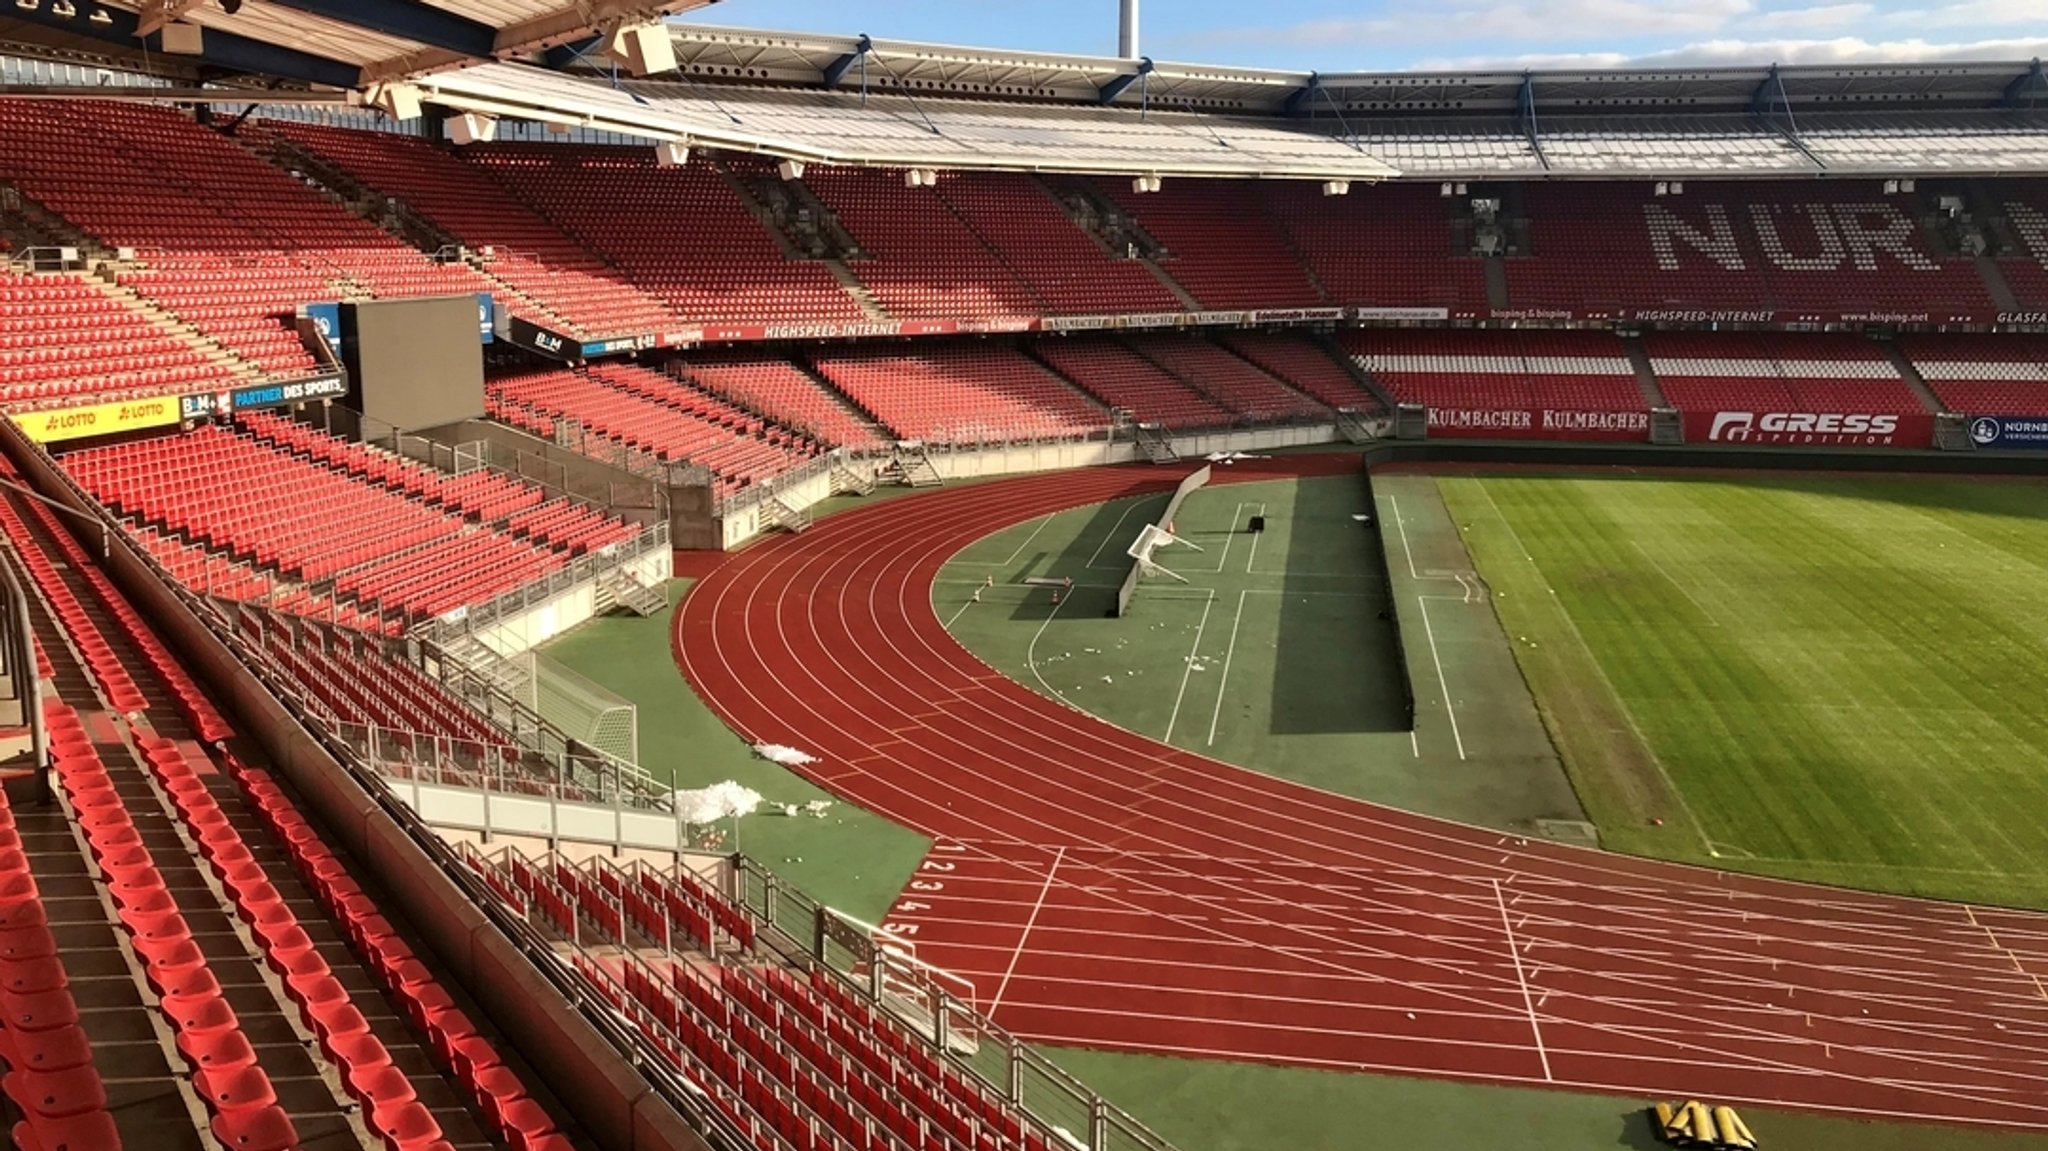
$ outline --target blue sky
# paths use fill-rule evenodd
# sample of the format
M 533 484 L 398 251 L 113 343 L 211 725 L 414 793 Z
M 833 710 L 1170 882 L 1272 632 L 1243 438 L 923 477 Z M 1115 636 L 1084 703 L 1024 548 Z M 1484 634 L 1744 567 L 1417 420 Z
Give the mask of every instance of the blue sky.
M 1269 4 L 1199 0 L 1143 0 L 1142 52 L 1157 59 L 1334 72 L 1495 64 L 1537 67 L 1979 60 L 2021 60 L 2048 55 L 2048 0 L 1282 0 Z M 1115 54 L 1117 0 L 724 0 L 683 19 L 730 25 L 1087 54 Z

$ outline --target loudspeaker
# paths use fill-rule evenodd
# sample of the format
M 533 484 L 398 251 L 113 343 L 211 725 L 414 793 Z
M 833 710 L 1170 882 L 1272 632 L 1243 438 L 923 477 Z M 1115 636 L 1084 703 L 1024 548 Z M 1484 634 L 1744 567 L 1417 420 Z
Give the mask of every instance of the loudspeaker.
M 1263 533 L 1266 525 L 1266 520 L 1264 515 L 1254 515 L 1249 518 L 1248 529 L 1250 533 Z
M 449 141 L 459 146 L 480 142 L 491 142 L 495 137 L 498 122 L 495 118 L 474 113 L 464 113 L 450 119 L 447 124 Z
M 204 53 L 203 32 L 202 26 L 175 21 L 163 26 L 160 32 L 162 49 L 166 54 L 185 55 L 200 55 Z

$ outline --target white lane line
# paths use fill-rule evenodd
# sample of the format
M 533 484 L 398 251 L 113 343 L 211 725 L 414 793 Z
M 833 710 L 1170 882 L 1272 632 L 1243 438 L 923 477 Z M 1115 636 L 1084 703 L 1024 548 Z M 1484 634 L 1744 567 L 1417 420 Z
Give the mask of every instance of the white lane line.
M 1253 574 L 1253 565 L 1255 561 L 1257 548 L 1262 533 L 1253 533 L 1251 545 L 1247 561 L 1246 574 Z M 1266 504 L 1262 502 L 1257 505 L 1258 509 L 1257 514 L 1263 516 L 1266 511 Z
M 1045 903 L 1059 867 L 1063 860 L 1065 848 L 1059 847 L 1045 877 L 1044 884 L 1032 909 L 995 993 L 986 1012 L 989 1017 L 993 1017 L 1001 1003 L 1026 944 Z
M 1184 697 L 1187 684 L 1197 657 L 1206 621 L 1215 601 L 1214 593 L 1211 589 L 1204 603 L 1204 608 L 1189 656 L 1184 666 L 1183 676 L 1162 742 L 1170 744 L 1172 734 Z
M 1248 592 L 1241 590 L 1226 652 L 1226 657 L 1221 674 L 1207 740 L 1209 747 L 1214 745 L 1220 714 L 1220 708 L 1224 699 L 1236 640 Z
M 1227 564 L 1229 554 L 1237 530 L 1235 525 L 1241 517 L 1246 504 L 1240 500 L 1233 512 L 1231 521 L 1226 533 L 1226 542 L 1215 569 L 1201 569 L 1205 572 L 1222 573 Z
M 1118 536 L 1124 522 L 1132 511 L 1149 497 L 1137 497 L 1130 502 L 1091 555 L 1086 567 L 1094 568 L 1104 548 Z
M 1496 878 L 1491 881 L 1499 907 L 1502 926 L 1506 936 L 1506 941 L 1527 1010 L 1536 1046 L 1546 1081 L 1553 1079 L 1532 994 L 1516 943 L 1512 924 L 1509 918 L 1501 882 Z
M 1461 761 L 1467 758 L 1455 713 L 1455 707 L 1448 688 L 1444 670 L 1427 607 L 1427 597 L 1417 596 L 1417 600 L 1420 610 L 1446 710 Z

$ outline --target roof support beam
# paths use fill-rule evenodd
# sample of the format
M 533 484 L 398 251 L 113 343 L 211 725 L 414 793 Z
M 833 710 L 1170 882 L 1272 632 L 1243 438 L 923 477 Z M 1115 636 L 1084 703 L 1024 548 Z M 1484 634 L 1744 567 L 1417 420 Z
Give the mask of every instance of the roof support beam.
M 1134 70 L 1114 77 L 1098 91 L 1098 104 L 1107 105 L 1115 101 L 1124 92 L 1154 70 L 1154 62 L 1148 57 L 1140 57 Z
M 138 35 L 145 35 L 159 31 L 164 25 L 179 20 L 191 10 L 200 6 L 203 0 L 153 0 L 142 7 L 138 28 Z
M 827 88 L 836 88 L 848 72 L 863 61 L 874 50 L 871 38 L 863 33 L 859 38 L 853 51 L 842 55 L 827 65 L 823 71 L 823 86 Z
M 409 0 L 268 0 L 272 5 L 324 17 L 337 22 L 477 58 L 491 57 L 497 34 L 491 26 Z
M 1524 72 L 1516 99 L 1515 125 L 1522 132 L 1539 162 L 1546 171 L 1551 168 L 1541 142 L 1534 85 L 1533 73 Z
M 197 65 L 207 65 L 233 72 L 279 76 L 310 83 L 342 88 L 356 87 L 361 82 L 361 70 L 353 65 L 303 51 L 281 47 L 209 27 L 202 32 L 202 51 L 198 56 L 180 57 Z M 109 5 L 85 0 L 37 0 L 27 8 L 18 2 L 3 9 L 10 18 L 132 49 L 140 46 L 162 54 L 161 33 L 141 34 L 138 14 Z
M 2043 61 L 2037 57 L 2032 62 L 2028 71 L 2014 80 L 2005 88 L 2000 102 L 2002 107 L 2010 109 L 2029 107 L 2048 97 L 2048 70 L 2044 70 Z
M 544 54 L 544 61 L 547 67 L 553 70 L 563 70 L 583 59 L 589 52 L 600 47 L 602 43 L 601 38 L 592 36 L 558 45 L 547 49 Z
M 1323 92 L 1322 80 L 1319 74 L 1312 72 L 1306 83 L 1289 95 L 1284 104 L 1285 115 L 1296 117 L 1309 113 L 1317 96 Z
M 1826 163 L 1808 147 L 1797 127 L 1789 94 L 1786 89 L 1778 65 L 1773 62 L 1764 80 L 1760 82 L 1750 101 L 1750 116 L 1773 130 L 1818 169 L 1826 169 Z M 1777 113 L 1781 108 L 1783 112 L 1782 120 Z

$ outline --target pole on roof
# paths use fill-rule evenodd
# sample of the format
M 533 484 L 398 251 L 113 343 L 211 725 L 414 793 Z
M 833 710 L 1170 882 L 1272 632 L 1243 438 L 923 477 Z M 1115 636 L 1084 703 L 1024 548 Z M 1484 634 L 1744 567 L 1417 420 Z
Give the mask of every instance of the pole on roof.
M 1119 57 L 1128 60 L 1137 58 L 1139 53 L 1139 0 L 1120 0 L 1119 41 Z

